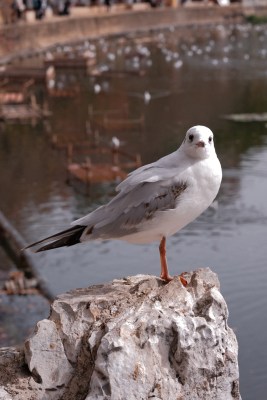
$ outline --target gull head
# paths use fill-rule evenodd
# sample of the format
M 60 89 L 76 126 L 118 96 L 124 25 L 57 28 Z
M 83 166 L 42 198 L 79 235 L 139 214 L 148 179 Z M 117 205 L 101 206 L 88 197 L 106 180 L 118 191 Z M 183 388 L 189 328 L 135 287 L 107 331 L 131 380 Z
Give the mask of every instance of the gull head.
M 212 155 L 216 154 L 214 146 L 213 133 L 210 129 L 204 126 L 198 125 L 190 128 L 187 132 L 184 140 L 181 147 L 186 154 L 190 157 L 200 159 L 204 159 L 209 157 Z

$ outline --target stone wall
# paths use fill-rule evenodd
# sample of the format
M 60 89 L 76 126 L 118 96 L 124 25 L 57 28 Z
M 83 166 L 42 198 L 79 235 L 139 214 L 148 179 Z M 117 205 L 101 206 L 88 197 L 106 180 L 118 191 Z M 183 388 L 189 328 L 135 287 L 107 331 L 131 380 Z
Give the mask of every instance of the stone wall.
M 158 9 L 153 9 L 138 11 L 128 11 L 117 13 L 108 13 L 99 15 L 85 16 L 56 17 L 45 21 L 37 21 L 33 23 L 22 23 L 5 26 L 0 27 L 0 62 L 8 61 L 11 55 L 18 55 L 25 52 L 37 51 L 53 45 L 57 43 L 63 43 L 77 41 L 87 38 L 93 38 L 101 36 L 122 34 L 128 32 L 152 29 L 174 25 L 204 24 L 231 21 L 242 18 L 242 8 L 238 5 L 234 5 L 230 7 L 218 7 L 214 6 L 206 7 L 185 7 Z

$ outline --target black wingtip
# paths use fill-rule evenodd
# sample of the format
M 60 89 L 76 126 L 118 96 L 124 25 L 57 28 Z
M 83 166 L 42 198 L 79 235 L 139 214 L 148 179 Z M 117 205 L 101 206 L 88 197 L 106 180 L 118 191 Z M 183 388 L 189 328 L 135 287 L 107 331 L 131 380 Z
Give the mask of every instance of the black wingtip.
M 31 245 L 29 245 L 21 249 L 20 250 L 21 253 L 25 253 L 24 252 L 29 250 L 31 253 L 36 253 L 36 249 L 35 251 L 32 247 L 31 249 Z
M 22 251 L 30 250 L 31 252 L 36 253 L 48 250 L 66 246 L 71 246 L 76 244 L 80 242 L 80 238 L 82 234 L 87 227 L 85 226 L 77 225 L 65 230 L 58 233 L 31 244 L 22 249 Z M 35 249 L 35 247 L 44 243 L 48 243 L 44 245 Z

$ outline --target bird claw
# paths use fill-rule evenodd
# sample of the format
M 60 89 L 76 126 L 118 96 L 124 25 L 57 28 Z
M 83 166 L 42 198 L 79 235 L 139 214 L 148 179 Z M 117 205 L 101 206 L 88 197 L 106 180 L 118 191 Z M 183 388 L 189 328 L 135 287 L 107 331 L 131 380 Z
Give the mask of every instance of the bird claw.
M 172 276 L 168 275 L 161 275 L 160 278 L 166 282 L 167 283 L 168 283 L 174 279 Z M 188 284 L 187 280 L 183 277 L 183 273 L 177 277 L 179 278 L 179 279 L 183 286 L 186 287 Z
M 173 277 L 167 274 L 168 275 L 164 275 L 162 274 L 161 273 L 160 278 L 166 282 L 167 283 L 168 283 L 173 280 Z
M 179 277 L 180 281 L 185 288 L 188 284 L 187 280 L 182 276 L 184 274 L 179 275 Z

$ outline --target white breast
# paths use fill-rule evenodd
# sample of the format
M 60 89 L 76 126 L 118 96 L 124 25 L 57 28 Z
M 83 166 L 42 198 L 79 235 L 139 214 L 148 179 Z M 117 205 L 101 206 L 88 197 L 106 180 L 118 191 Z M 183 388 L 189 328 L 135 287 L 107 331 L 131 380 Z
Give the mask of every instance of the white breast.
M 133 243 L 148 243 L 161 240 L 163 236 L 167 237 L 172 235 L 190 223 L 209 207 L 214 200 L 218 192 L 222 177 L 222 173 L 220 163 L 217 157 L 203 160 L 189 168 L 181 179 L 188 183 L 188 187 L 177 200 L 176 208 L 164 211 L 158 211 L 150 222 L 144 225 L 144 229 L 137 233 L 121 238 L 123 240 Z

